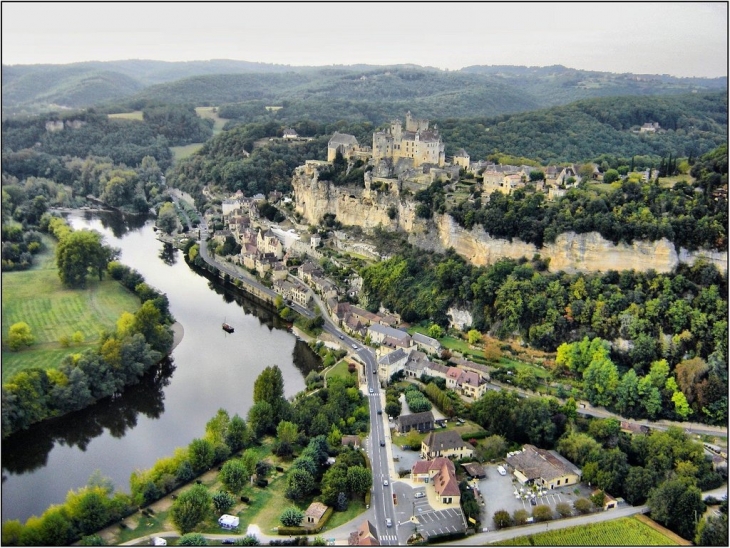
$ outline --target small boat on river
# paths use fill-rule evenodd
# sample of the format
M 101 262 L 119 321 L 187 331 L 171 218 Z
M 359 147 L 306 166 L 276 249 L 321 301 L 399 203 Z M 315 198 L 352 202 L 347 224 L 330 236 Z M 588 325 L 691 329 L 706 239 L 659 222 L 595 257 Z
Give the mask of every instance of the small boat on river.
M 222 329 L 227 332 L 229 333 L 233 333 L 234 332 L 234 328 L 230 325 L 224 322 L 222 325 Z

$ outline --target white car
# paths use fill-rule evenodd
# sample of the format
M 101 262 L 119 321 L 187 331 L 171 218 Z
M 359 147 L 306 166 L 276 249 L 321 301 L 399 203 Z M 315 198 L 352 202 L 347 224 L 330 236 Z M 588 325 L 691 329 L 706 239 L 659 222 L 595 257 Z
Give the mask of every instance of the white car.
M 392 527 L 392 522 L 391 518 L 386 518 L 386 527 Z
M 416 492 L 414 496 L 414 498 L 419 499 L 417 498 L 422 498 L 426 496 L 424 492 Z
M 504 467 L 500 465 L 500 466 L 497 467 L 498 472 L 500 475 L 505 476 L 507 473 Z
M 384 486 L 388 486 L 389 484 L 389 483 L 388 479 L 385 479 L 383 483 Z
M 358 346 L 356 344 L 352 344 L 352 348 L 356 350 L 358 349 Z

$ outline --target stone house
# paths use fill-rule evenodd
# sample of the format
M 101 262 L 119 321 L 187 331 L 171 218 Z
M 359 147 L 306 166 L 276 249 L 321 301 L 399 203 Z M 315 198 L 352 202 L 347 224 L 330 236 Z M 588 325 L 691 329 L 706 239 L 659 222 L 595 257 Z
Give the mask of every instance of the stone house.
M 350 533 L 348 540 L 348 546 L 379 546 L 380 544 L 378 539 L 377 530 L 369 520 L 365 520 L 354 532 Z
M 441 351 L 441 343 L 437 340 L 433 338 L 427 336 L 420 333 L 414 333 L 412 337 L 413 341 L 417 347 L 425 352 L 433 354 L 439 354 Z
M 420 433 L 433 431 L 434 427 L 434 419 L 433 414 L 430 410 L 425 412 L 408 414 L 409 415 L 400 415 L 396 421 L 396 427 L 399 433 L 403 434 L 415 429 Z
M 352 152 L 359 148 L 358 140 L 353 135 L 335 132 L 328 142 L 328 151 L 327 162 L 333 162 L 336 157 L 337 151 L 346 159 L 350 157 Z
M 286 128 L 283 132 L 283 139 L 288 140 L 294 140 L 298 138 L 299 137 L 296 131 L 292 128 Z
M 506 458 L 507 463 L 514 471 L 514 475 L 521 484 L 532 484 L 549 489 L 578 483 L 581 476 L 581 471 L 571 463 L 561 456 L 555 453 L 541 449 L 529 444 L 524 444 L 523 450 Z
M 474 452 L 474 447 L 469 443 L 461 439 L 461 437 L 455 430 L 432 432 L 422 441 L 421 452 L 422 459 L 432 459 L 438 457 L 445 457 L 457 459 L 461 459 L 472 456 Z
M 447 458 L 439 457 L 430 460 L 424 460 L 418 461 L 412 466 L 411 473 L 411 480 L 415 483 L 424 483 L 432 485 L 440 503 L 446 505 L 454 505 L 458 507 L 460 503 L 460 493 L 456 476 L 454 463 Z
M 392 375 L 401 371 L 402 371 L 408 358 L 408 354 L 401 348 L 384 355 L 378 361 L 378 371 L 380 379 L 388 382 Z
M 256 245 L 260 252 L 266 254 L 271 253 L 280 261 L 283 257 L 284 251 L 282 243 L 271 230 L 266 230 L 264 233 L 260 228 L 257 238 Z
M 453 164 L 458 166 L 463 169 L 468 170 L 470 165 L 470 157 L 468 153 L 462 148 L 457 151 L 453 158 Z
M 378 344 L 382 343 L 386 337 L 389 337 L 396 340 L 408 342 L 410 347 L 411 336 L 405 331 L 382 325 L 377 323 L 368 327 L 368 334 L 372 342 Z
M 309 506 L 305 512 L 305 525 L 315 527 L 319 525 L 320 521 L 329 507 L 320 502 L 312 502 Z

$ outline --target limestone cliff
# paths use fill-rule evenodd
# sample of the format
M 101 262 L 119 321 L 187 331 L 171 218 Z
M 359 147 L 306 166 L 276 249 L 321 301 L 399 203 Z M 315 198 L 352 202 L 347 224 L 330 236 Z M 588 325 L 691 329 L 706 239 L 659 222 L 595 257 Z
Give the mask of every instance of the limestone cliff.
M 639 271 L 653 269 L 659 272 L 670 272 L 679 262 L 692 264 L 701 257 L 713 263 L 723 272 L 727 271 L 727 252 L 702 250 L 691 252 L 681 248 L 678 252 L 673 243 L 665 239 L 653 242 L 637 241 L 631 244 L 620 243 L 616 245 L 605 239 L 597 232 L 578 234 L 572 232 L 561 234 L 554 243 L 545 244 L 543 248 L 516 239 L 510 240 L 491 237 L 480 225 L 465 231 L 449 214 L 437 215 L 428 223 L 416 217 L 414 202 L 401 197 L 395 185 L 388 191 L 376 191 L 369 188 L 336 187 L 327 182 L 317 180 L 317 171 L 302 166 L 295 171 L 293 181 L 296 209 L 310 224 L 318 224 L 325 213 L 333 213 L 342 224 L 371 229 L 377 226 L 407 232 L 411 243 L 425 249 L 442 252 L 450 247 L 473 264 L 481 266 L 489 265 L 504 257 L 518 259 L 522 257 L 531 258 L 538 253 L 544 258 L 550 258 L 550 271 L 586 272 L 633 269 Z M 393 206 L 398 214 L 391 220 L 387 212 Z

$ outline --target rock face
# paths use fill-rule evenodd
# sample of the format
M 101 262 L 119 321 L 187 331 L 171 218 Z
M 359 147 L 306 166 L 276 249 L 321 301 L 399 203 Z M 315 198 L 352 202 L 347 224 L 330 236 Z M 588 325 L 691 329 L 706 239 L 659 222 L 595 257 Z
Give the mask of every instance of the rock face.
M 400 198 L 397 188 L 389 190 L 372 190 L 368 188 L 350 187 L 337 187 L 326 181 L 318 181 L 316 170 L 299 167 L 295 172 L 292 182 L 295 199 L 295 209 L 311 224 L 318 224 L 324 215 L 328 213 L 336 215 L 336 219 L 344 225 L 359 226 L 365 229 L 372 229 L 378 226 L 395 231 L 402 230 L 409 233 L 423 231 L 427 228 L 425 222 L 416 218 L 415 211 L 415 203 Z M 394 219 L 390 218 L 389 211 L 395 211 Z
M 562 270 L 570 273 L 633 269 L 639 271 L 654 269 L 658 272 L 669 272 L 680 263 L 692 264 L 701 258 L 713 263 L 720 271 L 727 272 L 727 252 L 700 250 L 691 252 L 681 248 L 678 252 L 674 245 L 665 238 L 654 242 L 642 241 L 614 244 L 595 232 L 580 234 L 570 232 L 559 235 L 554 243 L 546 244 L 541 248 L 517 239 L 509 240 L 491 237 L 480 225 L 465 231 L 449 214 L 435 215 L 433 220 L 427 223 L 415 216 L 415 202 L 400 197 L 397 188 L 386 191 L 375 191 L 368 188 L 336 187 L 327 182 L 317 180 L 316 172 L 302 168 L 296 170 L 293 180 L 296 208 L 310 224 L 318 224 L 325 213 L 333 213 L 342 224 L 371 229 L 379 225 L 386 229 L 407 231 L 410 243 L 427 250 L 442 252 L 451 246 L 460 255 L 475 265 L 486 266 L 502 258 L 531 258 L 537 253 L 544 259 L 550 258 L 549 270 L 554 272 Z M 387 214 L 392 207 L 397 213 L 393 220 Z

